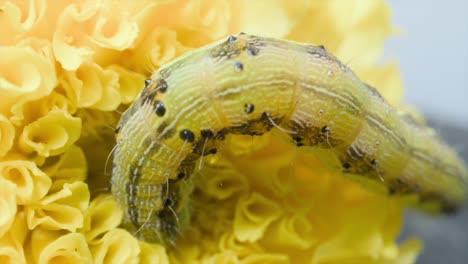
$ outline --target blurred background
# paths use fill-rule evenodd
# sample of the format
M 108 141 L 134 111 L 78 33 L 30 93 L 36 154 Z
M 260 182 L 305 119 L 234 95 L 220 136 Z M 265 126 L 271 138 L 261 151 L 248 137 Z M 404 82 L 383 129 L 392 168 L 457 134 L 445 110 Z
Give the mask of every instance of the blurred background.
M 389 0 L 393 13 L 393 22 L 401 31 L 400 35 L 389 40 L 385 49 L 385 59 L 397 59 L 400 63 L 405 85 L 405 101 L 421 110 L 428 119 L 429 123 L 459 152 L 468 164 L 468 17 L 466 13 L 468 9 L 468 1 L 462 0 L 429 1 L 417 0 L 409 1 Z M 431 264 L 440 263 L 468 263 L 468 207 L 466 207 L 457 215 L 446 217 L 433 217 L 413 211 L 408 211 L 405 220 L 405 228 L 401 238 L 416 236 L 424 240 L 425 248 L 417 263 Z

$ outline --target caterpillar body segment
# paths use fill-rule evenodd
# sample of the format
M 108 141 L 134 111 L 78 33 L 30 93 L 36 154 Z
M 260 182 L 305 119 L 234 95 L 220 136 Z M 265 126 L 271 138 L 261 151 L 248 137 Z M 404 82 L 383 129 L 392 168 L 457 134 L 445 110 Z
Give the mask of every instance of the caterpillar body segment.
M 465 198 L 468 175 L 465 167 L 455 153 L 435 136 L 431 129 L 418 124 L 385 101 L 376 90 L 358 79 L 354 73 L 322 47 L 244 34 L 240 34 L 188 53 L 162 68 L 151 77 L 139 97 L 123 115 L 120 122 L 113 164 L 112 192 L 124 212 L 123 225 L 141 239 L 149 242 L 174 243 L 190 224 L 190 199 L 193 187 L 191 176 L 201 156 L 214 154 L 228 134 L 261 135 L 279 126 L 298 147 L 307 146 L 332 150 L 340 162 L 343 174 L 359 175 L 384 185 L 390 194 L 417 194 L 421 201 L 437 202 L 445 212 L 458 208 Z

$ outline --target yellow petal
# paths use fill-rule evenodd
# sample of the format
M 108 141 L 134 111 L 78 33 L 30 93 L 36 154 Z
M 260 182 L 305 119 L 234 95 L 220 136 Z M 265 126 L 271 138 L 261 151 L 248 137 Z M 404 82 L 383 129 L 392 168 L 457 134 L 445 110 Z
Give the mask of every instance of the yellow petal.
M 27 219 L 28 227 L 33 229 L 39 226 L 50 229 L 61 229 L 68 230 L 73 232 L 82 227 L 84 219 L 83 213 L 88 207 L 90 196 L 89 191 L 85 183 L 78 181 L 71 184 L 64 184 L 63 189 L 55 193 L 48 195 L 36 204 L 26 206 L 25 209 Z
M 26 263 L 25 253 L 23 246 L 25 239 L 27 236 L 29 231 L 25 222 L 24 216 L 25 215 L 21 212 L 17 214 L 13 224 L 11 228 L 8 233 L 2 236 L 0 230 L 0 259 L 2 264 L 5 263 L 5 264 Z
M 251 34 L 260 34 L 265 36 L 281 38 L 285 36 L 291 29 L 294 25 L 294 21 L 286 9 L 287 5 L 286 2 L 283 6 L 283 0 L 263 0 L 257 1 L 242 0 L 233 2 L 234 6 L 233 8 L 235 28 L 233 29 L 234 33 L 241 31 Z
M 113 229 L 120 225 L 122 218 L 122 213 L 120 209 L 117 205 L 115 200 L 109 195 L 101 195 L 94 199 L 91 203 L 87 211 L 86 211 L 83 230 L 88 241 L 91 241 L 96 239 L 100 236 Z
M 127 104 L 133 102 L 137 97 L 143 88 L 144 80 L 146 79 L 144 75 L 137 72 L 127 70 L 127 69 L 122 67 L 118 65 L 111 65 L 107 68 L 117 73 L 119 77 L 119 91 L 122 103 Z M 141 61 L 138 63 L 142 63 Z
M 81 124 L 81 120 L 72 116 L 68 113 L 62 110 L 51 110 L 46 116 L 42 117 L 24 128 L 23 133 L 20 138 L 20 144 L 26 152 L 36 152 L 40 155 L 45 157 L 57 155 L 62 153 L 78 139 L 80 135 Z
M 8 231 L 12 224 L 17 210 L 16 199 L 16 189 L 15 185 L 8 181 L 0 177 L 0 208 L 2 208 L 2 212 L 0 215 L 0 238 Z
M 52 186 L 50 188 L 50 192 L 55 192 L 63 188 L 64 183 L 72 183 L 76 181 L 82 181 L 86 180 L 87 174 L 87 165 L 86 158 L 81 148 L 73 145 L 68 148 L 66 152 L 61 155 L 55 162 L 50 161 L 44 168 L 44 172 L 53 180 Z
M 79 233 L 63 233 L 59 231 L 53 231 L 39 228 L 34 230 L 30 239 L 30 245 L 32 256 L 32 261 L 43 264 L 50 263 L 92 263 L 92 256 L 86 241 L 83 235 Z
M 273 201 L 272 201 L 258 193 L 253 193 L 248 196 L 240 200 L 237 205 L 234 222 L 234 231 L 237 238 L 241 241 L 247 241 L 252 242 L 258 240 L 263 234 L 269 224 L 280 216 L 282 212 L 279 206 Z
M 88 2 L 80 6 L 76 4 L 71 4 L 64 9 L 57 20 L 57 27 L 54 33 L 52 44 L 57 61 L 60 62 L 63 68 L 70 71 L 75 70 L 85 61 L 90 60 L 94 54 L 93 50 L 87 43 L 86 37 L 88 36 L 84 22 L 92 18 L 98 11 L 98 5 Z
M 13 141 L 15 137 L 15 129 L 12 123 L 4 116 L 0 114 L 0 158 L 4 157 L 10 150 L 13 145 Z
M 2 59 L 0 63 L 0 92 L 2 95 L 0 99 L 0 113 L 17 112 L 15 109 L 21 107 L 24 103 L 41 98 L 51 93 L 57 82 L 54 66 L 50 61 L 41 55 L 35 52 L 30 48 L 24 48 L 4 46 L 0 46 L 0 56 Z M 15 68 L 10 66 L 15 64 Z
M 68 97 L 74 101 L 77 107 L 84 108 L 93 108 L 107 111 L 116 109 L 121 102 L 120 100 L 118 74 L 112 70 L 103 68 L 95 63 L 85 62 L 75 71 L 65 72 L 63 77 L 60 81 L 67 93 Z
M 142 242 L 138 242 L 141 250 L 140 257 L 140 263 L 144 264 L 148 263 L 149 264 L 169 264 L 169 259 L 167 255 L 166 250 L 163 246 L 156 244 L 150 244 Z
M 137 239 L 127 232 L 121 229 L 113 229 L 108 232 L 100 239 L 92 243 L 90 248 L 93 255 L 93 262 L 97 264 L 102 263 L 138 263 L 139 258 L 140 250 Z
M 8 161 L 4 161 L 0 162 L 0 177 L 9 181 L 16 186 L 16 191 L 17 203 L 22 205 L 31 203 L 39 200 L 46 195 L 51 185 L 51 180 L 44 172 L 40 170 L 34 162 L 23 160 L 12 160 Z

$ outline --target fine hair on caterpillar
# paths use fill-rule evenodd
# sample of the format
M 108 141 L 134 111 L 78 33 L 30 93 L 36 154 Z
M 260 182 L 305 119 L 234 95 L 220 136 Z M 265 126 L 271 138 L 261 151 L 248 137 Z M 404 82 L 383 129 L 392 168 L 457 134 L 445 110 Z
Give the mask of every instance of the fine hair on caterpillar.
M 467 171 L 455 152 L 437 138 L 431 130 L 387 103 L 377 90 L 358 79 L 350 69 L 321 46 L 260 37 L 241 33 L 188 53 L 161 68 L 148 79 L 141 94 L 122 116 L 116 132 L 117 145 L 114 150 L 111 190 L 124 214 L 122 225 L 142 240 L 170 245 L 189 227 L 193 174 L 201 168 L 204 156 L 215 154 L 228 134 L 260 136 L 276 128 L 287 136 L 296 147 L 311 147 L 330 150 L 340 162 L 338 170 L 354 179 L 368 179 L 385 187 L 389 194 L 416 194 L 421 202 L 437 203 L 445 213 L 461 206 L 466 195 Z

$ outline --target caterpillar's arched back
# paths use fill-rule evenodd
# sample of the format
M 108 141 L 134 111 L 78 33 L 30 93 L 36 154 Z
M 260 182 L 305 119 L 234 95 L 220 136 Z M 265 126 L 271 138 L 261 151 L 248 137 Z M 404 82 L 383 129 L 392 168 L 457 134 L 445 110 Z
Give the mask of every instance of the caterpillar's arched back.
M 162 68 L 149 79 L 141 95 L 123 115 L 118 128 L 112 180 L 112 192 L 124 212 L 124 226 L 146 241 L 167 243 L 175 241 L 189 224 L 190 216 L 191 175 L 200 156 L 214 153 L 227 134 L 262 135 L 277 125 L 290 135 L 291 141 L 299 147 L 304 146 L 333 149 L 340 161 L 342 172 L 372 179 L 387 187 L 389 193 L 416 193 L 422 201 L 435 201 L 440 203 L 443 210 L 450 211 L 460 206 L 466 194 L 467 171 L 455 153 L 435 136 L 431 130 L 417 123 L 387 103 L 375 89 L 362 82 L 344 65 L 322 47 L 243 34 L 239 34 L 187 54 Z

